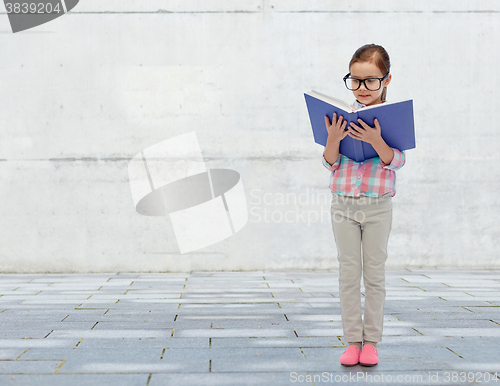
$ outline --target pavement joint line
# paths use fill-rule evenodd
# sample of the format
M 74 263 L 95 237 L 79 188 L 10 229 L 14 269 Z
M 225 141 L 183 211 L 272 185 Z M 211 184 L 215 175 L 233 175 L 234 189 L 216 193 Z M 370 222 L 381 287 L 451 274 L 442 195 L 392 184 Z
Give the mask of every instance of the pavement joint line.
M 500 325 L 500 323 L 497 322 L 491 319 L 489 319 L 490 321 L 496 324 Z
M 171 333 L 171 337 L 173 337 L 175 329 L 176 328 L 173 328 Z
M 419 331 L 413 327 L 410 327 L 421 335 L 424 336 L 424 334 L 423 334 Z
M 110 311 L 109 307 L 104 313 L 103 315 L 105 315 Z
M 152 372 L 151 374 L 150 372 L 147 380 L 146 386 L 149 386 L 150 381 L 152 376 Z
M 463 357 L 448 347 L 444 347 L 459 357 L 463 359 Z
M 53 328 L 46 336 L 45 335 L 43 339 L 47 338 L 54 330 Z
M 57 374 L 57 373 L 62 366 L 66 361 L 64 358 L 61 363 L 60 363 L 56 369 L 53 374 Z
M 20 360 L 18 359 L 22 357 L 21 356 L 25 354 L 29 349 L 28 347 L 22 354 L 18 356 L 15 360 Z
M 270 292 L 273 298 L 275 297 L 272 292 Z
M 162 353 L 160 359 L 163 359 L 166 349 L 167 348 L 163 348 Z
M 75 347 L 72 348 L 75 349 L 76 349 L 81 342 L 82 342 L 83 338 L 81 338 L 75 346 Z
M 301 347 L 299 347 L 299 348 L 301 352 L 304 357 L 304 359 L 307 359 L 306 356 Z
M 394 315 L 394 313 L 389 314 L 391 315 L 397 319 L 398 321 L 402 321 L 402 320 L 398 318 L 398 317 Z
M 440 296 L 436 296 L 439 298 L 445 301 L 446 301 L 448 300 L 443 298 Z
M 95 326 L 98 326 L 96 325 L 100 322 L 98 321 L 93 325 L 94 326 L 90 329 L 93 330 Z
M 210 336 L 209 341 L 209 349 L 211 349 L 212 348 L 211 343 L 212 343 L 212 339 Z
M 288 321 L 289 321 L 289 320 L 286 314 L 284 314 L 285 319 Z
M 69 314 L 60 321 L 62 322 L 71 315 L 69 315 Z
M 295 329 L 293 327 L 293 331 L 296 336 L 297 338 L 298 336 L 298 335 Z
M 306 374 L 310 377 L 311 381 L 310 381 L 312 386 L 316 386 L 315 385 L 313 381 L 314 376 L 313 378 L 309 373 L 309 371 L 306 371 Z
M 212 359 L 210 359 L 209 362 L 209 372 L 212 372 Z

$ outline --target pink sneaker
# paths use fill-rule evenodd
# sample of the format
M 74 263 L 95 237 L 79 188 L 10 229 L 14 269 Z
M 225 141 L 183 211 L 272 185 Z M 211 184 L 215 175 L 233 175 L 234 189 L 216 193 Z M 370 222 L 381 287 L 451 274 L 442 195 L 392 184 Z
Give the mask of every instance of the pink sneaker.
M 367 366 L 373 366 L 377 364 L 378 362 L 378 354 L 376 348 L 374 347 L 370 344 L 365 344 L 362 349 L 361 352 L 359 360 L 360 365 Z
M 358 364 L 361 352 L 360 348 L 359 350 L 355 345 L 350 345 L 345 351 L 340 358 L 340 363 L 345 366 L 353 366 Z

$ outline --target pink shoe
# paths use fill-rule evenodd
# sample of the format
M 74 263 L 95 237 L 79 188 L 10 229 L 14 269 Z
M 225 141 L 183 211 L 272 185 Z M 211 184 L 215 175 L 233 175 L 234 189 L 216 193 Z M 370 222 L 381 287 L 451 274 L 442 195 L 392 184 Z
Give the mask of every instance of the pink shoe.
M 361 352 L 360 348 L 359 350 L 355 345 L 350 345 L 345 351 L 340 358 L 340 363 L 345 366 L 353 366 L 358 364 Z
M 359 360 L 360 365 L 367 366 L 373 366 L 377 364 L 378 362 L 378 354 L 376 348 L 374 347 L 370 344 L 365 344 L 362 349 L 361 352 Z

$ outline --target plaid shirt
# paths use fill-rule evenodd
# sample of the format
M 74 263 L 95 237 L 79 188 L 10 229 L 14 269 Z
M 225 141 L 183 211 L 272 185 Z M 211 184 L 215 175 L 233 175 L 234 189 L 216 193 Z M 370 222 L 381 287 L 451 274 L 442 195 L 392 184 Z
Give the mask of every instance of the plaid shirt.
M 394 156 L 390 164 L 386 164 L 381 161 L 379 156 L 361 162 L 357 162 L 341 154 L 334 164 L 329 164 L 326 160 L 323 152 L 323 165 L 332 172 L 330 178 L 330 189 L 339 195 L 360 197 L 358 196 L 377 197 L 390 192 L 391 197 L 395 196 L 396 192 L 396 171 L 403 167 L 406 159 L 405 152 L 392 147 L 394 152 Z M 366 106 L 355 101 L 353 107 L 354 110 L 361 108 Z

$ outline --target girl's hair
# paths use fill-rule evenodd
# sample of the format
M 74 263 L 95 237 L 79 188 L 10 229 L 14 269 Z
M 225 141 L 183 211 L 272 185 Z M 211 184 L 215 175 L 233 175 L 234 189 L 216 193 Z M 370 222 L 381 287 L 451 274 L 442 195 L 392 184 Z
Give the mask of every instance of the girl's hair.
M 382 46 L 373 44 L 366 44 L 356 50 L 349 64 L 349 70 L 354 62 L 372 62 L 380 69 L 384 76 L 390 73 L 390 59 L 388 54 Z M 384 86 L 381 98 L 382 101 L 386 101 L 387 87 Z

